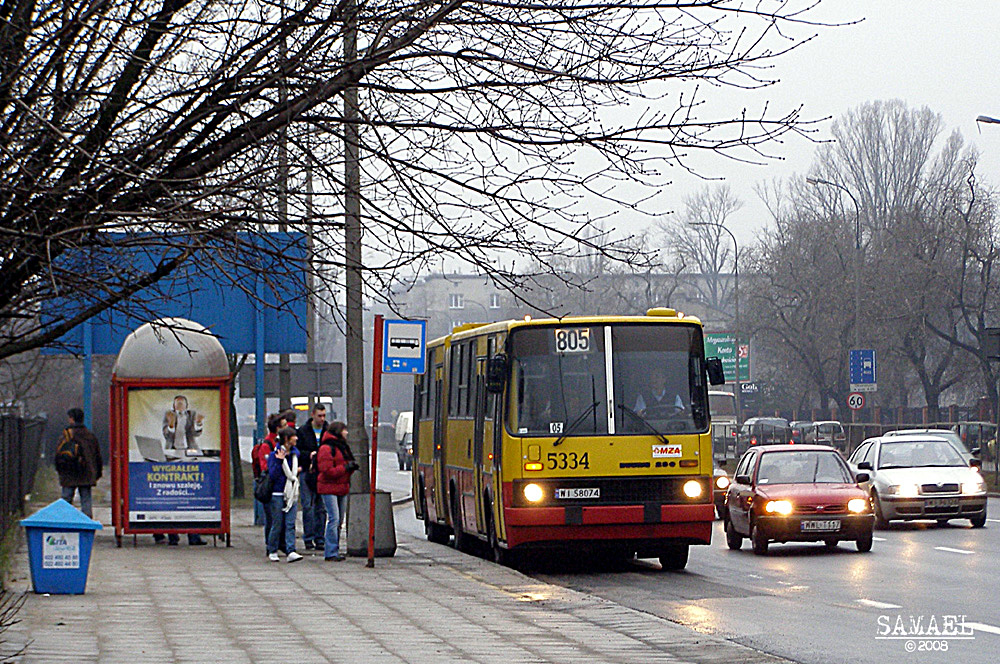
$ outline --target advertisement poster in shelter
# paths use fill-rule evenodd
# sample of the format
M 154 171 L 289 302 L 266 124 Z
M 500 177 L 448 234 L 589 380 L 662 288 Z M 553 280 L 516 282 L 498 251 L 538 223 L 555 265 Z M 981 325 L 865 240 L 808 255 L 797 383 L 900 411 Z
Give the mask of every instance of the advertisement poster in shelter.
M 218 388 L 172 388 L 149 389 L 133 388 L 128 391 L 128 497 L 129 525 L 133 528 L 195 529 L 221 527 L 221 403 Z

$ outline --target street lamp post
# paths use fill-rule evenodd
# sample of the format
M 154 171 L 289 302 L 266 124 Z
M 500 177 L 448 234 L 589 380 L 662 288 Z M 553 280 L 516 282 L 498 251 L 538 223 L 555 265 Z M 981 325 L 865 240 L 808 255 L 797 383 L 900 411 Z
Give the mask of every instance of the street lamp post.
M 734 234 L 721 223 L 711 222 L 689 222 L 690 226 L 716 227 L 726 232 L 730 237 L 734 244 L 734 330 L 735 342 L 734 347 L 736 364 L 735 377 L 735 397 L 737 414 L 737 425 L 742 424 L 742 404 L 739 347 L 740 338 L 739 331 L 739 283 L 738 260 L 738 244 Z
M 854 333 L 855 348 L 860 349 L 860 333 L 861 271 L 862 266 L 861 255 L 860 214 L 860 207 L 855 197 L 847 187 L 838 183 L 819 178 L 806 178 L 807 182 L 812 185 L 823 185 L 833 187 L 846 193 L 851 200 L 855 207 L 855 272 Z
M 846 193 L 851 200 L 855 207 L 855 272 L 854 332 L 854 341 L 855 349 L 860 349 L 860 332 L 861 272 L 862 268 L 861 251 L 860 220 L 860 207 L 855 197 L 848 188 L 841 184 L 820 178 L 806 178 L 807 183 L 816 186 L 822 185 L 833 187 Z M 857 410 L 852 408 L 851 413 L 852 424 L 856 421 Z

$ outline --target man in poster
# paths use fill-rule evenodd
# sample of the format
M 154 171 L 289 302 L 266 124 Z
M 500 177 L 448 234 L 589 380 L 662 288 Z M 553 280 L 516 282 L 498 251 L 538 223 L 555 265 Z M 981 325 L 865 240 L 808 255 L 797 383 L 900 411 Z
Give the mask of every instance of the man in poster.
M 189 408 L 187 397 L 179 395 L 174 398 L 172 409 L 165 413 L 163 421 L 162 431 L 166 444 L 166 449 L 178 449 L 177 433 L 182 431 L 181 450 L 185 448 L 190 452 L 201 453 L 196 443 L 196 438 L 202 434 L 204 416 Z

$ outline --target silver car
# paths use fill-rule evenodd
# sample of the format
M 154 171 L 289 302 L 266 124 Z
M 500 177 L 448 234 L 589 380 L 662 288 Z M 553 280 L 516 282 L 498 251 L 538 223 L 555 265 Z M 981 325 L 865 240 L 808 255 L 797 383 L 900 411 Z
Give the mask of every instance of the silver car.
M 941 525 L 953 518 L 969 518 L 974 528 L 984 527 L 987 517 L 987 496 L 985 482 L 977 467 L 973 465 L 947 440 L 935 436 L 910 434 L 905 436 L 884 436 L 865 440 L 852 454 L 849 461 L 859 471 L 869 471 L 870 481 L 861 484 L 871 495 L 875 509 L 876 527 L 884 527 L 892 520 L 936 519 Z

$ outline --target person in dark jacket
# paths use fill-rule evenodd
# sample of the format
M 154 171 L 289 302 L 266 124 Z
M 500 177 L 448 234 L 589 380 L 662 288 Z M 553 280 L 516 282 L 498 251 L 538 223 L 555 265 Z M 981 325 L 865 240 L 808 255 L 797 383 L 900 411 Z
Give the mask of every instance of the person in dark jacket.
M 103 461 L 97 437 L 84 425 L 84 412 L 79 408 L 71 408 L 67 413 L 70 425 L 64 430 L 61 441 L 56 451 L 56 461 L 60 461 L 60 455 L 76 456 L 81 460 L 72 467 L 57 468 L 63 499 L 72 504 L 75 492 L 79 492 L 82 512 L 92 519 L 92 488 L 102 476 L 103 468 Z M 79 455 L 74 455 L 74 450 L 78 447 Z
M 331 424 L 329 430 L 323 437 L 316 459 L 318 469 L 317 482 L 317 492 L 324 502 L 327 517 L 325 531 L 324 559 L 338 561 L 345 560 L 339 550 L 340 530 L 346 508 L 350 484 L 350 475 L 359 468 L 347 443 L 348 431 L 344 422 L 336 421 Z
M 323 527 L 328 517 L 322 500 L 316 494 L 316 469 L 313 464 L 320 443 L 328 428 L 326 408 L 323 404 L 315 404 L 310 419 L 298 428 L 298 448 L 303 466 L 302 482 L 300 484 L 300 493 L 303 528 L 303 538 L 305 549 L 324 549 L 324 536 Z

